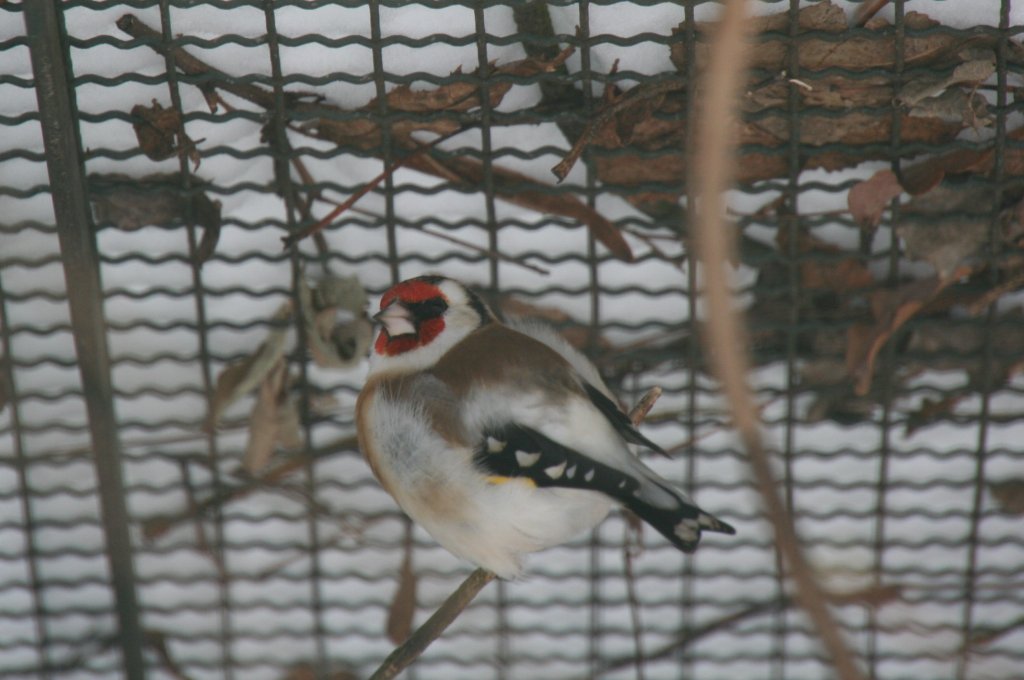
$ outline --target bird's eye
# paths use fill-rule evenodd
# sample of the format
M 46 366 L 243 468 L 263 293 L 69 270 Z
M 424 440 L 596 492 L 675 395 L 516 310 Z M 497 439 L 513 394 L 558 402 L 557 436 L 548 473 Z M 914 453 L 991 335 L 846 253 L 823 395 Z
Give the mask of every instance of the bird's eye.
M 419 302 L 412 306 L 412 311 L 417 318 L 424 319 L 434 318 L 442 315 L 447 310 L 448 305 L 443 298 L 438 297 Z

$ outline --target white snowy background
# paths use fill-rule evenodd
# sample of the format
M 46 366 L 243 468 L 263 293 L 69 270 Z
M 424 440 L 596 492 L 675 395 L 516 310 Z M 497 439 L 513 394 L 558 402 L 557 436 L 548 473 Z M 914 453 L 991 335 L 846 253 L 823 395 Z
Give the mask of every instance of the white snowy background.
M 273 165 L 259 134 L 265 119 L 252 106 L 226 95 L 244 113 L 210 113 L 197 87 L 180 86 L 188 133 L 204 153 L 198 175 L 217 184 L 225 222 L 216 254 L 194 281 L 185 229 L 149 227 L 129 233 L 105 229 L 98 238 L 138 578 L 145 628 L 165 633 L 170 654 L 190 678 L 280 678 L 289 667 L 325 656 L 332 667 L 367 675 L 392 648 L 383 631 L 401 560 L 404 522 L 355 451 L 330 456 L 295 477 L 290 493 L 266 489 L 225 505 L 220 520 L 204 522 L 208 541 L 223 542 L 223 574 L 198 544 L 195 523 L 185 521 L 153 543 L 141 537 L 140 522 L 187 508 L 181 460 L 200 499 L 212 491 L 211 452 L 217 452 L 220 480 L 234 484 L 250 400 L 231 407 L 224 427 L 209 441 L 200 429 L 207 407 L 204 378 L 257 347 L 292 283 L 293 265 L 281 248 L 284 202 L 269 190 Z M 792 450 L 793 501 L 811 558 L 830 586 L 851 591 L 873 580 L 879 503 L 885 507 L 882 582 L 904 585 L 903 598 L 871 613 L 855 605 L 836 610 L 857 652 L 877 655 L 876 678 L 1021 678 L 1023 629 L 979 650 L 960 667 L 965 616 L 980 628 L 999 628 L 1022 617 L 1024 550 L 1019 518 L 999 514 L 989 496 L 975 499 L 978 452 L 984 449 L 986 479 L 1020 476 L 1024 462 L 1024 396 L 1020 379 L 991 397 L 986 407 L 1002 421 L 979 428 L 980 397 L 957 406 L 962 419 L 928 427 L 911 437 L 883 427 L 881 411 L 864 425 L 799 424 L 805 400 L 792 404 L 797 423 L 787 428 L 787 400 L 773 400 L 765 412 L 768 442 Z M 0 415 L 0 676 L 37 677 L 40 666 L 78 661 L 57 676 L 117 678 L 117 649 L 98 645 L 116 626 L 87 425 L 70 326 L 27 43 L 19 2 L 0 3 L 0 306 L 16 398 Z M 626 527 L 616 514 L 589 537 L 533 557 L 524 581 L 490 586 L 410 673 L 416 678 L 479 678 L 497 676 L 516 678 L 589 677 L 596 663 L 635 653 L 621 546 Z M 634 567 L 646 651 L 672 641 L 684 624 L 694 628 L 780 594 L 770 537 L 711 382 L 701 379 L 698 413 L 702 438 L 695 460 L 650 460 L 668 478 L 691 476 L 699 502 L 738 527 L 738 537 L 707 536 L 696 557 L 683 557 L 650 530 Z M 645 338 L 687 318 L 686 273 L 650 257 L 630 266 L 604 257 L 594 270 L 607 295 L 591 290 L 586 230 L 497 200 L 498 249 L 550 270 L 548 277 L 502 261 L 493 280 L 488 259 L 411 228 L 396 228 L 400 278 L 438 270 L 480 286 L 539 293 L 530 301 L 560 307 L 582 323 L 598 322 L 614 344 Z M 177 172 L 177 159 L 157 163 L 140 155 L 127 113 L 135 104 L 170 103 L 163 58 L 146 46 L 131 47 L 114 22 L 128 10 L 159 28 L 160 10 L 143 3 L 78 2 L 64 4 L 88 172 Z M 283 71 L 297 89 L 314 90 L 341 107 L 360 107 L 375 95 L 369 7 L 298 3 L 274 9 Z M 815 637 L 798 611 L 784 615 L 765 614 L 704 638 L 679 659 L 650 661 L 647 678 L 828 678 Z M 382 53 L 387 74 L 442 76 L 478 65 L 476 39 L 467 39 L 479 30 L 472 8 L 427 3 L 380 7 L 381 35 L 402 37 Z M 263 6 L 210 2 L 170 8 L 171 34 L 189 37 L 186 48 L 230 75 L 270 74 Z M 653 74 L 672 69 L 666 44 L 604 44 L 599 36 L 667 35 L 684 18 L 681 5 L 613 2 L 588 7 L 592 70 Z M 403 221 L 439 226 L 459 238 L 488 247 L 487 201 L 482 193 L 412 191 L 439 181 L 399 169 L 392 211 Z M 386 230 L 381 219 L 353 212 L 327 233 L 335 273 L 357 276 L 374 296 L 391 283 Z M 554 124 L 493 128 L 490 141 L 498 162 L 546 182 L 566 142 Z M 471 569 L 416 530 L 415 564 L 419 585 L 419 623 Z M 307 166 L 338 200 L 382 170 L 379 160 L 332 153 L 331 145 L 296 137 L 292 144 L 320 153 Z M 339 401 L 332 418 L 311 428 L 312 446 L 352 434 L 352 410 L 364 368 L 346 371 L 310 370 L 311 380 Z M 916 0 L 904 4 L 954 27 L 998 24 L 999 1 L 943 2 Z M 484 10 L 488 58 L 503 63 L 524 57 L 509 6 Z M 688 373 L 680 370 L 642 376 L 625 402 L 655 383 L 667 391 L 655 412 L 688 408 Z M 785 366 L 772 366 L 751 376 L 765 401 L 787 385 Z M 570 36 L 582 19 L 577 2 L 550 6 L 556 32 Z M 516 86 L 500 106 L 501 111 L 528 109 L 541 99 L 538 86 Z M 646 433 L 668 448 L 691 436 L 680 422 L 647 426 Z M 801 175 L 829 185 L 868 177 L 884 164 L 870 163 L 847 172 Z M 800 200 L 804 211 L 843 208 L 846 192 L 820 192 Z M 595 207 L 611 220 L 637 216 L 624 200 L 597 194 Z M 384 193 L 376 191 L 358 203 L 368 213 L 386 214 Z M 967 547 L 975 502 L 980 502 L 978 550 Z M 818 234 L 848 244 L 857 236 L 839 225 Z M 467 132 L 445 147 L 480 147 L 480 132 Z M 771 200 L 767 192 L 734 198 L 744 208 Z M 921 384 L 962 383 L 959 374 L 925 376 Z M 967 570 L 974 569 L 974 606 L 965 604 Z M 587 173 L 580 163 L 566 182 L 583 187 Z M 1011 6 L 1011 26 L 1024 21 L 1024 3 Z M 150 652 L 151 677 L 170 677 Z M 763 2 L 758 12 L 782 12 L 787 4 Z M 321 511 L 312 516 L 304 490 L 310 488 Z M 698 6 L 698 19 L 715 15 L 716 4 Z M 635 677 L 630 664 L 603 677 Z M 290 40 L 311 34 L 324 39 L 299 46 Z M 570 72 L 580 70 L 579 52 L 568 61 Z M 196 332 L 201 307 L 206 334 Z

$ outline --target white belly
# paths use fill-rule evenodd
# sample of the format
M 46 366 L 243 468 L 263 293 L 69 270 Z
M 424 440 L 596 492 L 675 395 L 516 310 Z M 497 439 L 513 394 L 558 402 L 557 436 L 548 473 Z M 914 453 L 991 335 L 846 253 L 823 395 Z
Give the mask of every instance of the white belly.
M 538 489 L 526 480 L 514 479 L 500 484 L 481 481 L 461 488 L 441 483 L 422 494 L 413 494 L 397 499 L 408 514 L 421 525 L 444 547 L 454 554 L 489 570 L 504 578 L 515 578 L 521 573 L 523 557 L 527 554 L 561 544 L 594 527 L 607 515 L 613 501 L 596 492 L 573 489 L 549 488 Z M 446 493 L 450 499 L 457 499 L 445 512 L 437 513 L 437 493 Z

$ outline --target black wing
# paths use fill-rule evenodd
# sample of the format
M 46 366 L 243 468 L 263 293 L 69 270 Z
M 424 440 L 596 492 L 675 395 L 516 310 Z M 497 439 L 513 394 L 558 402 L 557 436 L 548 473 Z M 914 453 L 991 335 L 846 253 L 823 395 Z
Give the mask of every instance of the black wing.
M 515 423 L 488 430 L 474 454 L 474 461 L 485 474 L 500 477 L 528 478 L 538 487 L 554 487 L 584 489 L 602 493 L 620 502 L 685 552 L 691 552 L 696 548 L 702 530 L 732 534 L 736 531 L 729 525 L 704 512 L 683 498 L 677 490 L 648 478 L 639 478 L 594 460 L 549 438 L 533 429 Z M 642 492 L 646 484 L 656 484 L 677 500 L 674 507 L 661 507 L 645 501 Z
M 647 438 L 637 430 L 626 414 L 610 399 L 605 394 L 589 383 L 584 383 L 587 395 L 596 408 L 601 412 L 614 428 L 627 442 L 644 446 L 669 458 L 667 453 L 659 446 Z

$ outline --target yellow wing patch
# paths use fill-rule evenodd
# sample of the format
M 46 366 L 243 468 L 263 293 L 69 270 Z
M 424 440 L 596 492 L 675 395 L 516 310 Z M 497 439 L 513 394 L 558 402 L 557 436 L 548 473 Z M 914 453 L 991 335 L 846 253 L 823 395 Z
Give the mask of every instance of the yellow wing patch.
M 536 489 L 536 483 L 531 479 L 527 477 L 516 477 L 495 475 L 491 475 L 486 477 L 487 482 L 493 485 L 499 485 L 518 481 L 523 482 Z

